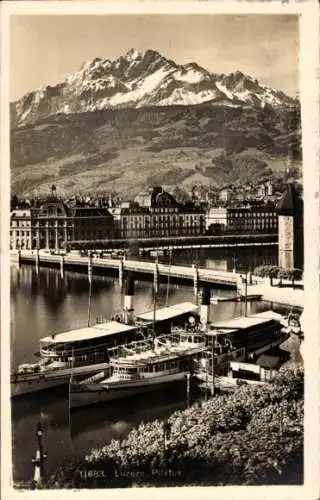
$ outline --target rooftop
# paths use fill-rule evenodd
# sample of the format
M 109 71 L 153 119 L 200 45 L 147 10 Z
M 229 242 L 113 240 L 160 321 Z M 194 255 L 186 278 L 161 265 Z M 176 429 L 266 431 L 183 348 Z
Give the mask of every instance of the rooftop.
M 72 330 L 54 335 L 51 335 L 41 339 L 41 343 L 49 343 L 54 344 L 71 342 L 75 342 L 94 339 L 95 338 L 103 337 L 119 333 L 127 332 L 132 330 L 136 327 L 127 325 L 114 321 L 110 321 L 105 323 L 97 324 L 93 326 Z
M 291 215 L 302 212 L 303 208 L 303 202 L 293 185 L 289 184 L 287 188 L 282 197 L 281 197 L 277 206 L 278 212 L 281 216 L 281 214 L 287 215 L 285 214 Z
M 278 317 L 274 315 L 273 311 L 266 311 L 264 312 L 253 315 L 236 317 L 229 320 L 224 320 L 216 322 L 211 324 L 211 329 L 219 329 L 221 332 L 226 333 L 234 332 L 240 329 L 244 329 L 259 325 L 271 320 L 275 320 L 279 321 Z
M 16 209 L 12 211 L 11 212 L 11 217 L 30 217 L 30 213 L 31 213 L 30 209 Z
M 164 320 L 168 319 L 172 319 L 182 314 L 194 313 L 198 311 L 198 306 L 190 302 L 184 302 L 168 307 L 161 308 L 156 310 L 156 315 L 155 317 L 156 321 Z M 153 321 L 154 317 L 154 313 L 152 309 L 152 311 L 145 313 L 141 315 L 137 315 L 137 319 L 145 321 Z

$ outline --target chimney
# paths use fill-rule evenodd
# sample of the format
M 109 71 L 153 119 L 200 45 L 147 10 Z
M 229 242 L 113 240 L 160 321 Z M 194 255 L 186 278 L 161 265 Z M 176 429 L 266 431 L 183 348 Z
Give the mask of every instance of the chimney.
M 200 309 L 200 320 L 201 324 L 205 326 L 208 324 L 209 320 L 209 309 L 211 293 L 211 289 L 207 286 L 204 286 L 202 290 L 202 303 Z
M 130 275 L 129 275 L 126 280 L 125 287 L 124 307 L 126 318 L 126 323 L 128 324 L 132 324 L 133 322 L 134 306 L 134 278 Z

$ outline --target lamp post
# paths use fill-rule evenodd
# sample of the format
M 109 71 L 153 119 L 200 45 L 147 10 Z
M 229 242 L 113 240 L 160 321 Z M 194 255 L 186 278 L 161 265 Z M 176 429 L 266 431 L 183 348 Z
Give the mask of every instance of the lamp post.
M 165 420 L 163 424 L 163 445 L 164 461 L 164 465 L 167 466 L 167 445 L 170 439 L 171 429 L 171 423 L 168 422 L 168 420 Z
M 36 452 L 36 457 L 31 461 L 34 465 L 34 475 L 33 480 L 36 487 L 41 487 L 44 476 L 44 461 L 47 457 L 47 454 L 43 450 L 42 438 L 43 434 L 43 431 L 40 420 L 37 426 L 36 436 L 38 441 L 38 448 Z
M 212 338 L 211 354 L 212 372 L 212 385 L 211 389 L 212 393 L 212 396 L 214 396 L 215 390 L 214 370 L 214 343 Z
M 187 405 L 189 409 L 190 403 L 190 381 L 191 375 L 192 374 L 188 373 L 186 375 L 187 392 Z
M 248 271 L 246 267 L 246 269 L 244 281 L 245 288 L 244 293 L 245 291 L 244 300 L 244 316 L 247 317 L 247 295 L 248 275 Z

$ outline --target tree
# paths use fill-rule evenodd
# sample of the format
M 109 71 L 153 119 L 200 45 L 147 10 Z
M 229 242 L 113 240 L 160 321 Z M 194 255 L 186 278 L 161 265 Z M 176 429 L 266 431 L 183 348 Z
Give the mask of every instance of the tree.
M 19 206 L 19 199 L 17 195 L 16 194 L 12 194 L 14 195 L 11 195 L 10 207 L 11 211 L 15 209 Z
M 190 201 L 191 198 L 190 197 L 186 190 L 179 186 L 176 186 L 174 189 L 172 194 L 175 199 L 180 203 L 186 203 L 184 202 Z
M 292 283 L 292 287 L 294 287 L 294 284 L 295 280 L 301 280 L 302 278 L 302 270 L 297 268 L 289 268 L 283 270 L 283 274 L 286 280 L 287 279 L 291 279 Z
M 254 275 L 260 277 L 268 277 L 270 280 L 270 285 L 273 286 L 273 279 L 278 277 L 279 269 L 279 267 L 274 265 L 261 265 L 263 266 L 259 266 L 254 269 Z

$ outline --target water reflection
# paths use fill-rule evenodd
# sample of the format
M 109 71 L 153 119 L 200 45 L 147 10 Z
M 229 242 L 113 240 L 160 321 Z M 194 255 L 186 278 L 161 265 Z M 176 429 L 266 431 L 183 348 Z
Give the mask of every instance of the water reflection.
M 252 271 L 255 267 L 266 264 L 277 265 L 277 246 L 261 247 L 239 247 L 235 246 L 232 248 L 210 248 L 192 249 L 176 250 L 173 254 L 171 260 L 172 264 L 177 264 L 190 265 L 195 264 L 202 267 L 224 271 L 232 271 L 234 268 L 241 273 L 247 269 Z M 159 262 L 168 263 L 170 258 L 168 254 L 159 256 Z M 154 260 L 154 258 L 147 257 L 148 260 Z

